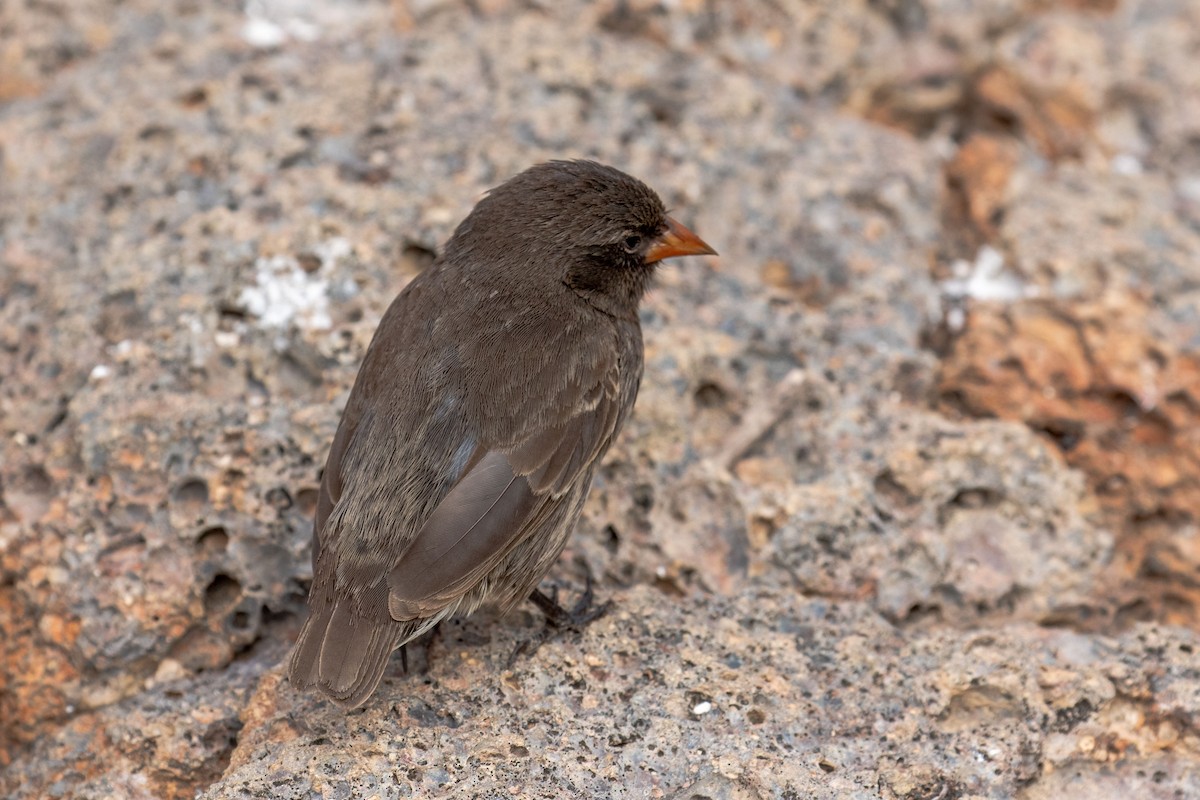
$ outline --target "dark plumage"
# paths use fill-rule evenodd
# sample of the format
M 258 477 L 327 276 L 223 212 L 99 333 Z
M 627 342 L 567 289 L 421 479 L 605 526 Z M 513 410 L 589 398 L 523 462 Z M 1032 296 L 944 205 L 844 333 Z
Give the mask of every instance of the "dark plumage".
M 470 613 L 486 601 L 507 608 L 529 596 L 561 552 L 589 491 L 595 467 L 608 449 L 634 403 L 643 369 L 643 348 L 637 308 L 658 261 L 669 256 L 715 252 L 667 215 L 658 196 L 643 183 L 613 168 L 586 161 L 556 161 L 532 167 L 490 192 L 460 224 L 438 260 L 409 284 L 387 309 L 364 360 L 327 458 L 315 519 L 310 613 L 291 657 L 290 680 L 299 687 L 314 685 L 342 706 L 357 707 L 375 690 L 391 652 L 453 613 Z

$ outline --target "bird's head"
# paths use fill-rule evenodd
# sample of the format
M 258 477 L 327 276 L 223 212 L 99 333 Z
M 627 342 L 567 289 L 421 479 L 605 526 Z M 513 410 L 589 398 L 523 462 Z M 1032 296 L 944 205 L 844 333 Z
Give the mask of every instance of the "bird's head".
M 611 167 L 583 160 L 548 162 L 532 167 L 492 190 L 460 225 L 445 249 L 447 261 L 540 282 L 560 282 L 607 311 L 634 311 L 658 263 L 667 258 L 716 252 L 689 229 L 667 215 L 659 196 L 644 183 Z

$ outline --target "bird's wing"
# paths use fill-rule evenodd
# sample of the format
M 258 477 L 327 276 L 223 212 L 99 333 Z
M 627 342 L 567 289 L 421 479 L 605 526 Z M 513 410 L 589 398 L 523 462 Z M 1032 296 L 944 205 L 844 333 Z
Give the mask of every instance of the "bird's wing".
M 595 382 L 585 381 L 566 393 L 575 397 L 557 423 L 532 427 L 513 446 L 477 450 L 468 461 L 473 464 L 424 521 L 410 546 L 388 576 L 390 615 L 398 621 L 430 616 L 454 603 L 492 570 L 509 550 L 558 516 L 554 512 L 566 494 L 606 448 L 616 433 L 622 406 L 615 362 L 596 365 Z

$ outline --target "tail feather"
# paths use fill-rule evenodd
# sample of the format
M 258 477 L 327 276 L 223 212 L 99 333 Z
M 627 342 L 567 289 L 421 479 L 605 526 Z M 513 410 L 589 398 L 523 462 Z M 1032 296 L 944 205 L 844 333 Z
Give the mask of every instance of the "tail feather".
M 378 621 L 353 614 L 344 603 L 334 602 L 313 609 L 298 638 L 290 665 L 289 676 L 291 684 L 301 688 L 315 685 L 339 705 L 349 709 L 362 705 L 378 686 L 393 650 L 404 640 L 411 638 L 407 625 L 390 620 Z

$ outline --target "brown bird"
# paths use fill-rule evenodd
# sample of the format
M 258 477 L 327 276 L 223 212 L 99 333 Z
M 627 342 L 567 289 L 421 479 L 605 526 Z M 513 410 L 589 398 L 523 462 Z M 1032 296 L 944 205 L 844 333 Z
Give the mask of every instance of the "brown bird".
M 640 181 L 611 167 L 587 161 L 554 161 L 530 168 L 490 192 L 459 225 L 439 259 L 407 285 L 386 311 L 365 357 L 326 461 L 314 524 L 310 613 L 294 649 L 289 680 L 300 688 L 313 685 L 348 709 L 362 705 L 378 685 L 391 652 L 454 613 L 471 613 L 486 601 L 507 609 L 531 595 L 563 549 L 589 491 L 595 469 L 633 407 L 643 370 L 643 346 L 637 308 L 659 261 L 674 256 L 716 253 L 695 234 L 667 215 L 657 194 Z

